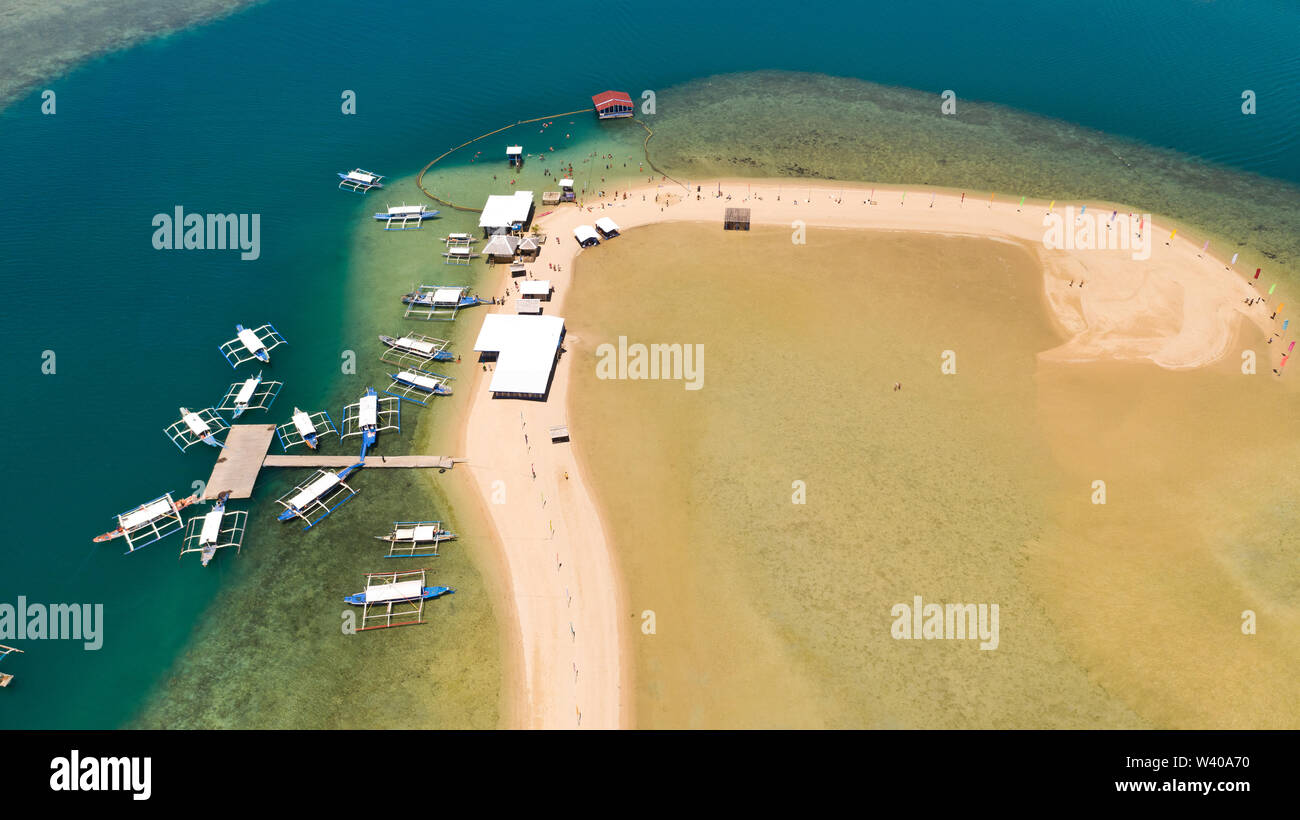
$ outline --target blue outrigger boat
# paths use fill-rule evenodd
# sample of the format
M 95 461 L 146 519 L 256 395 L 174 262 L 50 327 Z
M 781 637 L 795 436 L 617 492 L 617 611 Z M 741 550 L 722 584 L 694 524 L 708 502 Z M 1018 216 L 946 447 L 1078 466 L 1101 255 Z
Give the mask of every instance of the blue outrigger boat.
M 358 168 L 348 172 L 338 172 L 337 176 L 341 179 L 339 188 L 363 194 L 367 193 L 371 188 L 382 188 L 383 175 L 377 174 Z
M 357 631 L 423 623 L 422 617 L 424 601 L 456 592 L 452 587 L 426 585 L 427 570 L 420 569 L 397 572 L 367 573 L 365 591 L 344 597 L 345 603 L 362 608 L 360 619 L 361 625 L 356 627 Z
M 488 301 L 469 293 L 467 287 L 459 286 L 432 286 L 424 285 L 402 297 L 402 303 L 407 306 L 404 318 L 422 318 L 428 320 L 454 320 L 459 309 L 488 304 Z
M 408 353 L 418 358 L 433 361 L 450 361 L 454 360 L 454 354 L 445 348 L 447 341 L 411 334 L 398 338 L 382 335 L 378 337 L 383 344 L 394 350 L 404 353 Z
M 320 468 L 313 476 L 276 501 L 285 509 L 277 516 L 279 521 L 288 521 L 298 517 L 308 523 L 303 529 L 310 529 L 357 493 L 344 480 L 351 474 L 362 467 L 363 461 L 350 466 L 337 474 Z M 330 501 L 343 494 L 347 494 L 331 505 Z
M 437 217 L 440 211 L 429 209 L 427 205 L 404 205 L 398 206 L 391 206 L 384 212 L 374 213 L 374 220 L 386 222 L 385 230 L 404 230 L 421 228 L 424 220 Z
M 386 589 L 381 593 L 373 592 L 373 586 L 364 592 L 356 593 L 345 597 L 345 602 L 357 606 L 362 606 L 368 603 L 380 603 L 395 600 L 413 600 L 417 598 L 425 600 L 435 599 L 445 594 L 453 594 L 455 589 L 445 586 L 416 586 L 407 591 L 392 590 Z M 395 584 L 384 585 L 388 587 L 397 587 L 403 583 L 419 583 L 417 582 L 399 582 Z M 398 593 L 401 598 L 387 597 Z M 373 597 L 368 599 L 368 595 Z

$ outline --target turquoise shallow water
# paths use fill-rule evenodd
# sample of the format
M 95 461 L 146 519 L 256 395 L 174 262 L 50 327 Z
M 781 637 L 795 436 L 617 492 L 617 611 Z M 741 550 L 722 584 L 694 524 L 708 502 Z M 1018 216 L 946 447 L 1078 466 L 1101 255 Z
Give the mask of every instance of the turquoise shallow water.
M 339 661 L 320 665 L 311 652 L 337 619 L 336 596 L 356 585 L 357 561 L 342 553 L 429 488 L 367 475 L 363 502 L 312 534 L 289 532 L 271 519 L 270 502 L 286 485 L 279 476 L 260 484 L 244 554 L 219 558 L 208 570 L 176 561 L 177 537 L 128 558 L 88 540 L 111 525 L 110 515 L 169 489 L 182 495 L 211 469 L 212 452 L 200 446 L 181 456 L 160 434 L 179 404 L 207 405 L 235 378 L 215 350 L 237 323 L 274 322 L 291 344 L 276 351 L 270 372 L 287 384 L 268 420 L 280 422 L 295 404 L 339 411 L 359 385 L 338 368 L 341 350 L 369 348 L 393 293 L 435 262 L 417 252 L 387 256 L 357 239 L 357 225 L 385 196 L 356 197 L 333 190 L 333 172 L 362 164 L 402 179 L 454 143 L 516 119 L 583 107 L 595 90 L 658 88 L 663 156 L 694 174 L 736 169 L 737 149 L 775 139 L 751 124 L 775 121 L 764 108 L 809 98 L 808 87 L 742 74 L 739 93 L 714 96 L 695 77 L 761 69 L 813 70 L 919 89 L 906 98 L 919 109 L 942 89 L 1054 117 L 1214 161 L 1211 175 L 1181 181 L 1248 193 L 1257 173 L 1295 184 L 1300 111 L 1279 102 L 1300 78 L 1300 63 L 1286 39 L 1300 21 L 1296 7 L 1280 3 L 1210 4 L 1171 0 L 1142 5 L 1010 3 L 979 9 L 951 0 L 843 13 L 837 5 L 744 4 L 745 18 L 682 3 L 582 5 L 504 26 L 492 7 L 379 6 L 276 0 L 224 20 L 97 60 L 57 81 L 58 114 L 45 118 L 34 93 L 0 114 L 0 150 L 17 179 L 0 203 L 0 280 L 4 288 L 0 372 L 11 393 L 0 418 L 11 437 L 0 489 L 8 536 L 0 558 L 0 601 L 103 603 L 107 622 L 104 649 L 88 653 L 72 642 L 27 641 L 27 654 L 4 662 L 19 678 L 0 700 L 0 726 L 109 727 L 128 724 L 150 700 L 149 725 L 345 725 L 359 693 L 329 687 L 354 671 Z M 455 635 L 491 634 L 491 616 L 469 561 L 440 565 L 464 587 L 437 639 L 402 636 L 392 641 L 452 670 L 469 690 L 496 691 L 495 646 L 469 646 Z M 260 213 L 261 259 L 243 263 L 230 251 L 155 251 L 150 219 L 179 205 L 190 211 Z M 819 119 L 809 109 L 802 137 L 819 158 L 860 152 L 858 120 L 842 114 Z M 493 695 L 459 701 L 459 721 L 435 710 L 419 712 L 420 725 L 492 725 Z M 460 154 L 450 160 L 448 184 L 474 202 L 495 186 Z M 568 126 L 575 155 L 608 143 L 613 128 L 579 116 Z M 322 677 L 299 698 L 253 696 L 308 673 Z M 400 699 L 364 702 L 361 712 L 378 721 L 410 706 Z M 917 130 L 877 133 L 877 145 L 899 153 Z M 1095 146 L 1082 138 L 1049 157 L 1031 157 L 1038 168 Z M 1270 187 L 1273 214 L 1294 220 L 1295 202 Z M 265 616 L 228 613 L 270 589 Z M 1260 112 L 1250 119 L 1238 111 L 1244 88 L 1257 92 Z M 342 89 L 358 92 L 358 115 L 339 114 Z M 698 148 L 729 129 L 725 157 Z M 756 162 L 762 172 L 807 173 L 788 164 Z M 58 356 L 55 376 L 39 371 L 46 349 Z M 387 196 L 415 202 L 415 190 L 404 182 Z M 367 32 L 365 48 L 348 41 L 353 26 Z M 457 216 L 418 237 L 463 224 Z M 1001 185 L 986 161 L 988 188 Z M 1022 128 L 1004 139 L 1036 139 Z M 397 453 L 413 439 L 384 443 Z M 242 697 L 248 709 L 219 708 Z

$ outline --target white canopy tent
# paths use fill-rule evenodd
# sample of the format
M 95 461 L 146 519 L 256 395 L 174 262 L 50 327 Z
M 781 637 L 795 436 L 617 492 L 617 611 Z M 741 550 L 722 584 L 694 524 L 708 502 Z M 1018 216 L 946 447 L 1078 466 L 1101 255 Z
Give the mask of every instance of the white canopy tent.
M 490 314 L 484 317 L 484 322 L 474 346 L 476 352 L 498 354 L 489 388 L 493 393 L 541 396 L 545 394 L 564 330 L 564 319 L 560 317 L 532 315 Z

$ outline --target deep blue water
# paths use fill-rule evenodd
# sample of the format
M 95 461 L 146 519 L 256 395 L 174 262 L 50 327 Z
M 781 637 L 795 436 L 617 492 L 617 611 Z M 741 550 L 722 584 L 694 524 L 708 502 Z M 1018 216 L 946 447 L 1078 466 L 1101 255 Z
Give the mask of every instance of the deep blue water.
M 182 495 L 211 469 L 211 451 L 179 454 L 159 432 L 182 402 L 192 407 L 213 403 L 235 376 L 214 350 L 236 323 L 274 322 L 292 344 L 275 352 L 274 372 L 288 384 L 269 420 L 279 421 L 295 403 L 318 406 L 336 376 L 341 330 L 349 229 L 371 202 L 333 190 L 333 173 L 360 164 L 397 176 L 412 172 L 450 145 L 515 119 L 584 107 L 595 91 L 661 89 L 709 74 L 771 68 L 823 72 L 930 91 L 955 90 L 960 99 L 992 101 L 1186 152 L 1233 167 L 1300 183 L 1299 6 L 1282 0 L 972 3 L 967 0 L 879 4 L 611 2 L 522 7 L 517 4 L 369 4 L 272 0 L 225 20 L 96 60 L 45 85 L 58 93 L 58 114 L 42 117 L 37 91 L 0 113 L 0 150 L 10 174 L 0 209 L 0 280 L 3 284 L 0 369 L 8 392 L 0 419 L 9 438 L 0 487 L 5 539 L 0 555 L 0 601 L 104 603 L 108 622 L 104 649 L 88 653 L 72 642 L 24 642 L 28 654 L 4 663 L 24 684 L 0 695 L 0 726 L 115 726 L 125 722 L 168 667 L 226 575 L 220 560 L 207 573 L 176 562 L 177 537 L 125 559 L 116 545 L 94 548 L 88 539 L 110 527 L 110 515 L 169 489 Z M 261 213 L 261 259 L 242 263 L 234 252 L 156 251 L 150 219 L 178 205 L 195 212 Z M 358 116 L 340 116 L 341 90 L 358 92 Z M 1242 90 L 1257 93 L 1258 114 L 1241 115 Z M 57 374 L 41 375 L 41 355 L 56 353 Z

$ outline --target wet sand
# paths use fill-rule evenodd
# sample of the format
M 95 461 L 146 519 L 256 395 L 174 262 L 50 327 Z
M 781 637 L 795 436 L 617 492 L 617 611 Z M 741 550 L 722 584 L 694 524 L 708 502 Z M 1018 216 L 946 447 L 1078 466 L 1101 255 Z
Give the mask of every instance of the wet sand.
M 810 226 L 867 227 L 924 234 L 989 237 L 1017 246 L 1043 266 L 1041 303 L 1023 308 L 1043 313 L 1065 337 L 1063 343 L 1038 349 L 1042 362 L 1144 361 L 1168 368 L 1193 369 L 1220 359 L 1244 320 L 1261 332 L 1272 325 L 1265 311 L 1241 306 L 1241 298 L 1253 292 L 1247 283 L 1181 236 L 1166 245 L 1156 240 L 1150 260 L 1135 263 L 1127 251 L 1086 251 L 1087 290 L 1068 284 L 1079 275 L 1077 253 L 1041 250 L 1043 203 L 1014 204 L 961 201 L 957 196 L 939 192 L 931 209 L 925 192 L 915 190 L 909 203 L 898 189 L 875 191 L 873 206 L 865 203 L 869 188 L 810 187 L 734 180 L 720 183 L 734 201 L 711 198 L 687 199 L 665 187 L 649 186 L 604 210 L 581 211 L 570 206 L 538 221 L 553 237 L 532 275 L 553 279 L 559 291 L 546 312 L 565 316 L 565 300 L 573 274 L 572 226 L 609 214 L 626 229 L 659 221 L 706 221 L 717 226 L 725 204 L 752 206 L 756 224 L 789 226 L 796 218 Z M 475 481 L 504 544 L 502 552 L 519 624 L 517 653 L 525 670 L 514 710 L 521 726 L 577 726 L 614 726 L 632 723 L 630 653 L 627 649 L 643 614 L 636 603 L 621 601 L 622 587 L 599 513 L 570 446 L 528 448 L 521 435 L 565 420 L 564 405 L 575 356 L 561 358 L 548 403 L 492 401 L 480 383 L 473 397 L 464 450 L 475 466 Z M 1141 720 L 1124 706 L 1104 697 L 1083 712 L 1066 703 L 1071 718 L 1052 725 L 1130 725 Z M 491 504 L 495 480 L 507 481 L 509 504 Z M 569 346 L 577 351 L 583 345 L 581 317 L 574 317 Z M 1008 715 L 987 725 L 1014 724 L 1016 698 L 1008 694 Z M 769 645 L 800 653 L 807 648 L 784 638 Z M 891 725 L 900 718 L 886 710 L 878 725 Z M 809 280 L 795 272 L 791 280 L 802 288 Z M 1261 369 L 1267 374 L 1268 350 L 1261 351 Z M 987 711 L 962 711 L 968 720 Z M 574 588 L 584 592 L 576 610 Z M 791 716 L 798 726 L 814 722 Z M 606 504 L 628 504 L 623 496 Z M 811 704 L 809 714 L 826 714 Z

